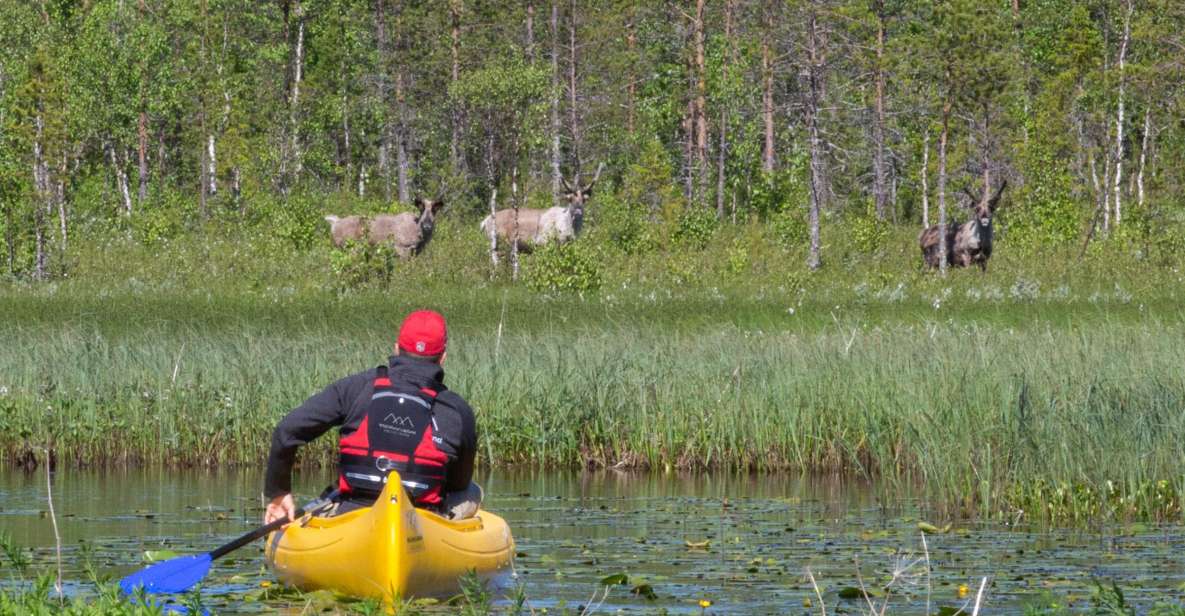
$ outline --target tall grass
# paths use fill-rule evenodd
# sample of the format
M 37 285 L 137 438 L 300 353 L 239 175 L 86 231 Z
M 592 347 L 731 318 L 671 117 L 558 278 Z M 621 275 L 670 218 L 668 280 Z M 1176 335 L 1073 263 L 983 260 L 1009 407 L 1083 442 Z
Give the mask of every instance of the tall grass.
M 471 401 L 478 415 L 483 464 L 576 465 L 843 472 L 924 486 L 936 502 L 969 511 L 1054 518 L 1109 515 L 1179 518 L 1185 486 L 1185 373 L 1180 268 L 1101 253 L 1081 261 L 1055 253 L 1033 264 L 1001 257 L 987 275 L 965 271 L 944 278 L 918 271 L 905 247 L 810 275 L 755 230 L 737 229 L 732 247 L 754 232 L 747 258 L 726 264 L 710 250 L 679 249 L 648 255 L 624 255 L 590 241 L 605 281 L 593 294 L 535 293 L 500 279 L 490 283 L 483 255 L 461 228 L 445 228 L 425 258 L 397 265 L 389 280 L 353 289 L 335 287 L 325 248 L 296 253 L 249 237 L 180 238 L 164 250 L 106 237 L 87 244 L 75 278 L 36 287 L 14 282 L 0 288 L 0 450 L 7 461 L 21 461 L 33 447 L 51 445 L 59 461 L 75 464 L 260 464 L 272 428 L 285 412 L 336 378 L 384 362 L 400 317 L 414 307 L 431 306 L 446 312 L 452 328 L 447 383 Z M 304 453 L 309 464 L 333 463 L 333 440 L 327 437 Z

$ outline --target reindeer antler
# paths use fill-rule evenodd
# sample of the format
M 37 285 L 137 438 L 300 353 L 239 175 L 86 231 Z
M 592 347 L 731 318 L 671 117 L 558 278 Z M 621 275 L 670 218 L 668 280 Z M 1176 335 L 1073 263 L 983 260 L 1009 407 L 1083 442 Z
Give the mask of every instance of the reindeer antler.
M 603 161 L 599 163 L 593 179 L 587 186 L 586 184 L 585 190 L 591 189 L 598 181 L 602 171 L 604 167 L 604 163 Z
M 997 207 L 999 201 L 1005 188 L 1007 187 L 1008 183 L 1005 178 L 1001 183 L 995 194 L 989 201 L 989 208 L 994 211 Z
M 978 201 L 977 197 L 973 194 L 968 186 L 963 186 L 961 190 L 964 195 L 968 198 L 968 202 L 962 207 L 969 209 L 973 209 Z
M 561 172 L 560 176 L 560 180 L 566 192 L 572 193 L 575 192 L 564 176 L 563 176 Z

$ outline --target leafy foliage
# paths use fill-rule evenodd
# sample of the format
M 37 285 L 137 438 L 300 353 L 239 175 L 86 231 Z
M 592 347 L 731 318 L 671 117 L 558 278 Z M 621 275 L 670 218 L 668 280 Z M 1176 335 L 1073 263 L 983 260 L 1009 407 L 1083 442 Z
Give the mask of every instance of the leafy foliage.
M 527 265 L 527 280 L 530 287 L 535 290 L 552 291 L 586 292 L 598 289 L 601 284 L 601 275 L 595 256 L 582 243 L 551 244 L 539 249 L 531 257 Z

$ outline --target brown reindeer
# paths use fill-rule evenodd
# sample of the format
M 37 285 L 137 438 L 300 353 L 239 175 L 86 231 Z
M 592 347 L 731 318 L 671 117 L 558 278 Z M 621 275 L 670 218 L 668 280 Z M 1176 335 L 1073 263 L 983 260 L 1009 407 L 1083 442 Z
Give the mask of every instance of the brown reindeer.
M 419 213 L 381 214 L 368 219 L 358 216 L 349 216 L 342 218 L 328 216 L 324 217 L 331 225 L 331 236 L 335 246 L 341 247 L 348 241 L 360 241 L 364 239 L 374 245 L 382 244 L 390 246 L 402 258 L 408 258 L 423 251 L 433 234 L 435 225 L 435 215 L 444 204 L 444 200 L 432 200 L 416 199 L 415 204 Z
M 990 185 L 986 181 L 978 204 L 972 208 L 973 214 L 971 220 L 962 224 L 934 225 L 922 231 L 918 238 L 924 263 L 929 268 L 939 268 L 941 255 L 940 241 L 945 241 L 948 266 L 967 267 L 977 263 L 982 271 L 986 273 L 986 264 L 992 253 L 993 235 L 992 220 L 1002 194 L 1007 185 L 1006 179 L 996 191 L 994 195 L 990 195 Z M 968 192 L 971 203 L 975 202 L 975 197 Z
M 502 209 L 487 217 L 480 224 L 481 231 L 488 237 L 494 232 L 500 242 L 509 242 L 513 236 L 519 252 L 528 252 L 535 247 L 551 242 L 565 243 L 574 239 L 582 229 L 585 205 L 590 198 L 603 168 L 602 162 L 590 183 L 581 187 L 578 182 L 574 189 L 565 179 L 561 178 L 565 191 L 566 206 L 543 209 L 530 208 Z

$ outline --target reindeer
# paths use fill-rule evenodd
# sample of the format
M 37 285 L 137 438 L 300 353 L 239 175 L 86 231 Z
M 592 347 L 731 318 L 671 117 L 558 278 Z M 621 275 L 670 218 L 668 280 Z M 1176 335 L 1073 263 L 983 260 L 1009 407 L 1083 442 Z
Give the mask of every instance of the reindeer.
M 940 225 L 934 225 L 922 231 L 918 238 L 924 263 L 929 268 L 938 268 L 940 264 L 940 241 L 945 241 L 948 265 L 959 267 L 968 267 L 974 264 L 978 264 L 982 272 L 986 272 L 986 264 L 992 253 L 993 234 L 992 219 L 1002 194 L 1007 185 L 1006 179 L 996 191 L 994 195 L 990 196 L 990 184 L 986 181 L 978 204 L 971 208 L 973 213 L 972 219 L 963 224 L 951 223 L 944 228 Z M 965 189 L 971 203 L 975 203 L 975 196 Z M 985 181 L 989 177 L 985 173 Z
M 509 242 L 513 237 L 519 252 L 529 252 L 535 247 L 552 242 L 565 243 L 573 240 L 581 232 L 586 202 L 591 198 L 594 185 L 598 182 L 603 166 L 602 162 L 590 183 L 581 187 L 577 178 L 576 189 L 569 185 L 566 179 L 561 178 L 565 191 L 566 206 L 545 209 L 525 208 L 499 210 L 484 219 L 480 224 L 481 231 L 488 237 L 496 234 L 498 240 Z
M 331 224 L 331 236 L 335 246 L 341 247 L 348 241 L 360 241 L 364 239 L 374 245 L 383 244 L 391 246 L 399 257 L 408 258 L 422 252 L 433 235 L 435 224 L 435 215 L 444 204 L 443 200 L 416 199 L 415 204 L 418 210 L 418 215 L 407 213 L 377 215 L 370 219 L 358 216 L 349 216 L 342 218 L 335 216 L 326 216 L 325 220 Z

